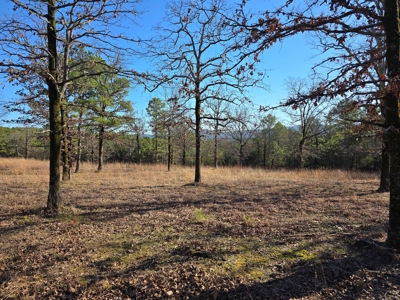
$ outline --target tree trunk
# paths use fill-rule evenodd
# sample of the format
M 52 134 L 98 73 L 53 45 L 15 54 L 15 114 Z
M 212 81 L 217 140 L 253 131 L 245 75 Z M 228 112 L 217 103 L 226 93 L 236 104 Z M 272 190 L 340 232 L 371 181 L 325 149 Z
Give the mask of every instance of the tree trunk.
M 381 157 L 382 163 L 381 168 L 380 181 L 380 185 L 377 191 L 377 192 L 382 193 L 391 191 L 390 190 L 390 159 L 388 151 L 388 142 L 384 136 L 384 140 L 382 144 Z
M 141 164 L 141 148 L 140 137 L 139 133 L 137 133 L 136 138 L 137 145 L 137 149 L 138 163 Z
M 303 149 L 305 141 L 304 139 L 301 139 L 299 143 L 299 168 L 302 168 L 303 164 Z
M 183 143 L 182 156 L 182 165 L 185 166 L 186 166 L 186 130 L 184 133 Z
M 158 138 L 157 129 L 156 127 L 155 138 L 155 162 L 157 165 L 158 161 Z
M 91 157 L 90 155 L 91 159 L 91 163 L 94 164 L 94 156 L 95 158 L 94 153 L 94 144 L 93 137 L 90 138 L 91 142 Z
M 57 79 L 57 47 L 56 24 L 56 0 L 48 0 L 47 27 L 47 36 L 48 42 L 47 44 L 49 56 L 48 66 L 51 77 L 49 76 L 45 79 L 48 86 L 49 104 L 49 116 L 50 138 L 50 167 L 49 190 L 47 204 L 47 208 L 50 213 L 58 213 L 62 204 L 60 176 L 60 161 L 61 139 L 61 132 L 62 130 L 60 112 L 61 108 L 61 98 L 59 94 L 55 80 Z
M 315 136 L 315 151 L 316 151 L 314 159 L 314 168 L 316 169 L 318 167 L 319 163 L 318 159 L 319 153 L 318 154 L 319 150 L 319 143 L 318 136 Z
M 200 183 L 201 181 L 201 169 L 200 171 L 201 165 L 201 113 L 201 104 L 200 95 L 196 95 L 195 112 L 195 149 L 195 178 L 194 182 L 196 183 Z
M 81 134 L 81 129 L 82 123 L 81 125 L 82 114 L 80 113 L 79 117 L 79 121 L 77 130 L 78 132 L 77 149 L 76 164 L 75 173 L 78 173 L 80 170 L 80 165 L 82 152 L 81 149 L 82 145 Z
M 390 168 L 390 192 L 389 215 L 389 223 L 387 240 L 386 242 L 389 247 L 400 250 L 400 135 L 399 112 L 399 92 L 400 85 L 399 81 L 400 71 L 400 36 L 399 38 L 400 27 L 399 4 L 397 0 L 385 0 L 385 10 L 384 23 L 387 49 L 386 54 L 387 68 L 389 83 L 385 97 L 386 111 L 387 139 L 389 144 Z
M 267 150 L 266 139 L 264 139 L 263 148 L 263 168 L 266 169 L 267 167 L 267 163 L 266 165 L 267 159 Z
M 68 142 L 69 144 L 68 138 L 67 117 L 66 109 L 61 106 L 61 116 L 62 136 L 63 145 L 62 150 L 62 159 L 63 163 L 62 174 L 62 180 L 64 181 L 69 180 L 69 175 L 68 177 L 69 170 L 68 149 Z
M 243 149 L 243 145 L 241 144 L 239 148 L 239 167 L 242 168 L 243 166 L 243 156 L 244 158 Z
M 347 151 L 348 153 L 347 148 L 347 136 L 345 133 L 343 141 L 343 169 L 347 171 L 348 170 L 348 166 Z
M 218 166 L 218 126 L 219 124 L 217 119 L 216 126 L 214 134 L 214 168 L 217 168 Z
M 103 166 L 103 151 L 104 145 L 103 147 L 104 138 L 104 134 L 105 130 L 104 126 L 100 126 L 99 135 L 99 141 L 98 148 L 99 146 L 98 153 L 99 157 L 98 158 L 98 171 L 101 171 Z
M 68 143 L 68 176 L 68 180 L 71 180 L 71 173 L 73 166 L 74 159 L 73 154 L 73 146 L 72 137 L 69 135 L 67 139 Z
M 77 151 L 76 160 L 76 164 L 75 173 L 78 173 L 80 170 L 80 166 L 82 153 L 81 149 L 82 145 L 81 137 L 79 136 L 77 143 L 77 147 L 78 147 Z M 80 130 L 79 126 L 78 128 L 78 132 Z M 81 134 L 79 133 L 78 133 L 79 135 Z
M 171 146 L 171 131 L 169 126 L 168 129 L 168 154 L 167 161 L 168 171 L 170 171 L 172 157 Z
M 26 132 L 25 137 L 25 151 L 24 158 L 27 159 L 28 159 L 29 151 L 28 147 L 29 145 L 29 132 L 27 128 L 25 128 Z

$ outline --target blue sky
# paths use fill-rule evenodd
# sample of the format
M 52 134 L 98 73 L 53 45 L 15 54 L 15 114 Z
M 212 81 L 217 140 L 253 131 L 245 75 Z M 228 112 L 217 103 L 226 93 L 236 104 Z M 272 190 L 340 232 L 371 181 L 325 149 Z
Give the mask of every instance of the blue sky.
M 309 79 L 311 72 L 311 67 L 322 59 L 308 42 L 306 34 L 301 34 L 287 39 L 283 42 L 278 43 L 266 50 L 261 58 L 261 62 L 256 68 L 266 70 L 266 75 L 265 82 L 268 86 L 270 90 L 253 89 L 248 96 L 255 104 L 255 106 L 274 106 L 284 99 L 287 95 L 285 84 L 285 80 L 291 77 Z M 149 30 L 161 20 L 165 10 L 160 8 L 165 6 L 168 0 L 145 0 L 141 8 L 145 13 L 140 17 L 139 22 L 142 26 L 142 30 Z M 249 11 L 256 12 L 262 10 L 275 8 L 284 1 L 280 0 L 247 0 L 247 6 Z M 139 93 L 144 90 L 140 88 L 131 94 L 138 110 L 144 109 L 151 98 L 155 96 L 162 98 L 162 91 L 151 94 L 145 93 Z M 272 112 L 282 119 L 286 117 L 284 113 L 277 111 Z M 227 0 L 233 3 L 237 3 L 238 1 Z
M 265 82 L 269 87 L 269 91 L 254 89 L 248 95 L 257 106 L 272 106 L 277 104 L 287 96 L 284 82 L 288 77 L 303 78 L 308 79 L 313 64 L 322 58 L 315 58 L 316 53 L 308 43 L 305 35 L 299 35 L 290 38 L 281 43 L 278 43 L 269 49 L 267 49 L 261 57 L 261 62 L 257 68 L 267 70 L 266 75 Z M 137 19 L 139 27 L 132 29 L 138 32 L 139 37 L 145 32 L 146 33 L 162 19 L 165 11 L 164 7 L 168 0 L 144 0 L 138 9 L 145 12 Z M 143 88 L 139 87 L 130 92 L 129 99 L 135 103 L 134 108 L 138 111 L 144 111 L 149 100 L 153 97 L 158 97 L 162 98 L 163 91 L 155 92 L 151 94 L 143 91 Z M 248 0 L 248 10 L 256 11 L 271 8 L 277 5 L 280 1 L 258 0 Z M 9 99 L 16 98 L 14 94 L 16 89 L 5 83 L 0 91 L 0 99 Z M 283 118 L 282 114 L 278 112 L 271 112 L 279 117 L 277 118 Z M 140 70 L 143 66 L 138 65 Z M 7 0 L 0 0 L 3 3 Z M 231 1 L 234 3 L 238 1 Z

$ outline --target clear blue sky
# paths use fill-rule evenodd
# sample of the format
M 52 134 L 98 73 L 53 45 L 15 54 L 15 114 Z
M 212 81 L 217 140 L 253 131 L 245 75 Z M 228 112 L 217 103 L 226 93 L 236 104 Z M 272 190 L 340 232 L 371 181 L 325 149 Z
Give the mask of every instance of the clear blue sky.
M 274 106 L 284 99 L 287 95 L 285 84 L 285 80 L 291 77 L 308 79 L 311 72 L 312 66 L 322 59 L 316 55 L 318 54 L 309 43 L 305 34 L 301 34 L 287 39 L 283 43 L 278 43 L 269 49 L 265 51 L 257 68 L 267 70 L 266 75 L 265 82 L 269 87 L 268 91 L 259 89 L 255 89 L 248 95 L 257 106 Z M 144 0 L 141 8 L 145 13 L 140 17 L 139 22 L 142 26 L 142 30 L 149 30 L 164 16 L 164 8 L 168 0 Z M 277 6 L 286 1 L 280 0 L 247 0 L 247 7 L 250 12 L 257 12 L 263 10 L 276 8 Z M 145 93 L 139 93 L 144 90 L 140 88 L 133 93 L 131 98 L 136 104 L 138 110 L 144 109 L 147 105 L 149 99 L 153 97 L 158 97 L 162 98 L 162 91 L 151 94 Z M 273 111 L 272 114 L 276 114 L 280 120 L 286 117 L 284 114 L 278 111 Z M 241 0 L 228 0 L 229 2 L 236 3 Z
M 317 54 L 307 42 L 306 35 L 300 35 L 290 38 L 281 43 L 277 43 L 271 48 L 265 51 L 261 59 L 262 61 L 257 68 L 267 70 L 267 76 L 264 81 L 269 87 L 270 91 L 255 89 L 248 95 L 257 106 L 262 105 L 267 105 L 272 106 L 277 104 L 287 96 L 287 94 L 284 83 L 285 79 L 292 77 L 308 78 L 313 64 L 321 59 L 313 57 Z M 168 0 L 144 0 L 138 9 L 145 12 L 137 19 L 139 27 L 131 29 L 136 31 L 138 36 L 150 33 L 150 29 L 162 19 L 165 11 L 164 7 Z M 135 110 L 140 111 L 144 111 L 149 100 L 153 97 L 158 97 L 162 98 L 162 91 L 151 94 L 143 91 L 143 88 L 139 87 L 131 92 L 128 98 L 135 103 Z M 248 0 L 248 9 L 255 12 L 261 10 L 275 7 L 282 1 L 258 0 Z M 3 89 L 0 92 L 0 99 L 6 99 L 15 98 L 15 92 L 16 88 L 4 83 Z M 281 114 L 277 112 L 271 112 L 281 118 Z M 3 6 L 3 2 L 10 3 L 4 0 L 0 0 Z M 230 0 L 233 3 L 237 3 L 239 0 L 234 1 Z M 143 66 L 138 66 L 141 70 Z M 9 4 L 4 7 L 11 6 Z

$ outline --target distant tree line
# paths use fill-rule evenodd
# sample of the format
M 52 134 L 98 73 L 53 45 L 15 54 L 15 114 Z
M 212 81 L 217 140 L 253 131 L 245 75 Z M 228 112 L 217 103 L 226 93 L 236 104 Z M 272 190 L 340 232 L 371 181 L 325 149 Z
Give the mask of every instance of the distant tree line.
M 287 117 L 284 122 L 272 114 L 262 114 L 245 106 L 225 107 L 224 119 L 211 119 L 205 123 L 202 133 L 202 142 L 201 164 L 205 166 L 234 166 L 257 167 L 266 169 L 289 168 L 326 168 L 350 170 L 379 170 L 381 165 L 381 136 L 379 128 L 366 128 L 360 123 L 344 120 L 350 116 L 344 114 L 346 101 L 341 101 L 337 105 L 324 108 L 306 104 L 296 109 L 286 109 Z M 62 148 L 70 159 L 71 168 L 78 173 L 81 162 L 103 165 L 103 161 L 108 162 L 147 163 L 146 164 L 160 163 L 169 165 L 195 166 L 195 134 L 189 117 L 176 111 L 170 101 L 164 101 L 158 98 L 152 98 L 149 102 L 146 110 L 147 114 L 140 117 L 130 109 L 127 114 L 119 115 L 119 121 L 112 124 L 104 118 L 100 124 L 109 124 L 104 132 L 99 131 L 99 121 L 93 122 L 93 116 L 87 111 L 83 115 L 81 107 L 71 105 L 69 116 L 69 138 L 64 141 L 70 145 Z M 48 159 L 48 151 L 49 143 L 47 134 L 42 128 L 24 127 L 0 127 L 0 156 L 41 159 Z M 211 113 L 214 107 L 210 107 L 204 111 Z M 101 134 L 105 140 L 100 139 Z

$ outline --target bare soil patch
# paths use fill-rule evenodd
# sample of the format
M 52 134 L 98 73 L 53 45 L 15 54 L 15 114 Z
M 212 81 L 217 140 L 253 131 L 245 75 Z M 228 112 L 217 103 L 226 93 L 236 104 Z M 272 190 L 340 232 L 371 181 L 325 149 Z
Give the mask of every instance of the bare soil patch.
M 193 172 L 192 168 L 176 168 L 166 173 L 165 166 L 107 165 L 102 173 L 96 173 L 91 165 L 84 165 L 82 173 L 74 174 L 72 181 L 63 183 L 64 214 L 56 218 L 47 218 L 43 212 L 46 201 L 48 184 L 47 163 L 4 159 L 0 163 L 0 299 L 347 299 L 400 299 L 400 273 L 399 254 L 384 246 L 387 228 L 388 210 L 388 194 L 375 193 L 379 183 L 377 174 L 349 173 L 338 171 L 273 171 L 227 168 L 203 170 L 204 182 L 197 186 L 191 184 Z

